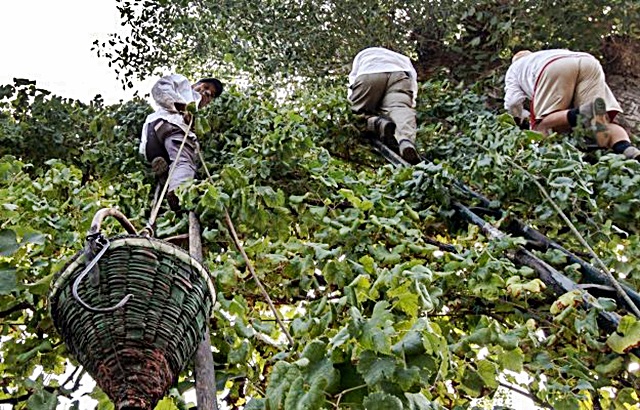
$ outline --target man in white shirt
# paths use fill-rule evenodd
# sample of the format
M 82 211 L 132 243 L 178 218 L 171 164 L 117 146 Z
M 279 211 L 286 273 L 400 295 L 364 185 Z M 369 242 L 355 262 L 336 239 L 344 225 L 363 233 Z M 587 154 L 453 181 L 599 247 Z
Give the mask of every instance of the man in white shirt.
M 355 113 L 367 115 L 367 130 L 375 132 L 383 138 L 395 137 L 398 143 L 400 153 L 405 160 L 412 164 L 417 164 L 421 160 L 415 147 L 416 125 L 415 105 L 418 89 L 416 72 L 409 58 L 403 55 L 384 48 L 372 47 L 360 51 L 355 57 L 349 79 L 348 97 L 352 105 L 352 109 Z
M 563 132 L 571 131 L 579 122 L 594 131 L 598 145 L 630 158 L 640 159 L 640 150 L 633 146 L 625 129 L 614 122 L 615 116 L 623 111 L 606 83 L 603 69 L 597 59 L 590 54 L 562 49 L 553 49 L 534 52 L 524 50 L 515 54 L 505 77 L 505 94 L 504 107 L 519 123 L 529 117 L 530 128 L 546 135 L 552 131 Z M 524 100 L 529 100 L 530 112 L 523 108 Z
M 196 136 L 188 125 L 191 121 L 191 116 L 186 110 L 186 106 L 193 101 L 197 108 L 203 108 L 223 92 L 223 84 L 215 78 L 208 78 L 202 79 L 192 85 L 185 77 L 179 74 L 173 74 L 160 78 L 152 88 L 152 96 L 159 109 L 147 117 L 143 127 L 139 152 L 150 162 L 154 173 L 162 183 L 166 177 L 170 164 L 175 162 L 175 168 L 169 181 L 167 191 L 167 199 L 171 208 L 175 211 L 179 209 L 178 201 L 174 191 L 181 184 L 195 178 L 197 158 L 196 151 L 198 145 Z M 179 158 L 176 157 L 185 135 L 188 134 L 183 150 Z

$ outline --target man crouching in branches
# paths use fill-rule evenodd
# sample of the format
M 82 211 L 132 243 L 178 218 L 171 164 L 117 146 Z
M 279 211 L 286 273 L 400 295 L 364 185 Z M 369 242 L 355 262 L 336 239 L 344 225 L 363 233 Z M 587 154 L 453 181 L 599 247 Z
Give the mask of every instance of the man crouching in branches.
M 384 139 L 396 138 L 401 156 L 409 163 L 416 164 L 421 161 L 414 144 L 416 136 L 416 122 L 415 105 L 418 91 L 417 80 L 417 74 L 409 58 L 401 54 L 379 47 L 372 47 L 360 51 L 355 57 L 349 79 L 348 97 L 352 105 L 352 111 L 358 114 L 364 114 L 367 120 L 367 130 L 375 133 Z
M 202 79 L 192 85 L 184 76 L 177 74 L 161 77 L 152 88 L 152 96 L 158 107 L 156 111 L 147 117 L 143 127 L 139 152 L 149 161 L 159 184 L 168 183 L 167 200 L 171 209 L 175 211 L 179 210 L 178 200 L 175 194 L 175 189 L 181 184 L 194 178 L 196 170 L 198 142 L 195 134 L 189 127 L 193 122 L 192 114 L 187 110 L 187 106 L 193 102 L 197 108 L 203 108 L 223 92 L 223 84 L 215 78 L 208 78 Z M 178 159 L 178 153 L 187 132 L 188 134 L 182 151 Z M 168 182 L 169 166 L 175 163 L 174 169 Z
M 523 50 L 515 54 L 505 77 L 505 108 L 523 128 L 527 126 L 546 135 L 553 131 L 560 132 L 569 132 L 580 123 L 584 128 L 593 130 L 599 147 L 610 149 L 629 158 L 640 160 L 640 151 L 631 144 L 627 131 L 614 121 L 616 116 L 622 109 L 606 83 L 604 72 L 598 60 L 588 53 L 559 49 L 552 49 L 534 52 Z M 530 113 L 522 107 L 526 98 L 530 101 Z

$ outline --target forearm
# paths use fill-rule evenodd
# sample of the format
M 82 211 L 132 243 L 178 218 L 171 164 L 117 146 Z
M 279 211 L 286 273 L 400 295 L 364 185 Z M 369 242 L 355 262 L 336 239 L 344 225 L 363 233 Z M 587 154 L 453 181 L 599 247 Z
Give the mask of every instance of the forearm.
M 186 102 L 182 96 L 176 92 L 176 85 L 171 76 L 167 76 L 160 79 L 152 88 L 152 96 L 157 105 L 171 112 L 177 112 L 176 103 L 179 105 L 186 105 Z

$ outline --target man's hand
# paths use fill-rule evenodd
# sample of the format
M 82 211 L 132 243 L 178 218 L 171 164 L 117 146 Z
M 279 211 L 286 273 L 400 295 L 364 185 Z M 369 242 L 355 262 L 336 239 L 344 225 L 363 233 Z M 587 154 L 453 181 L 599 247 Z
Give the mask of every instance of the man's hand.
M 187 104 L 176 102 L 175 101 L 174 106 L 178 112 L 182 115 L 183 119 L 187 125 L 188 124 L 192 122 L 193 116 L 188 110 Z
M 530 128 L 529 118 L 522 118 L 514 117 L 515 122 L 518 127 L 523 130 L 529 130 Z

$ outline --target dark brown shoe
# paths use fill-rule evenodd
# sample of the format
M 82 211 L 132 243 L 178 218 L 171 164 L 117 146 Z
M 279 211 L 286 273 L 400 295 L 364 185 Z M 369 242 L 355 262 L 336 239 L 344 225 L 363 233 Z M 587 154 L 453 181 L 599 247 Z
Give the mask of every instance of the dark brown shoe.
M 421 162 L 422 160 L 419 155 L 413 142 L 407 139 L 399 141 L 399 151 L 403 159 L 413 166 Z
M 180 206 L 178 197 L 175 195 L 174 191 L 168 191 L 166 194 L 166 198 L 170 209 L 176 213 L 177 214 L 181 213 L 181 211 L 182 211 Z

